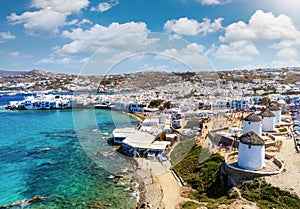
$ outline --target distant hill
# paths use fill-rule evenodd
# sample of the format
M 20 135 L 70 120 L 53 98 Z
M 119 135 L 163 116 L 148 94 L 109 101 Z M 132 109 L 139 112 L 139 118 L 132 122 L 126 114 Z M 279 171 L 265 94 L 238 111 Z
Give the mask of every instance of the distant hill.
M 1 77 L 14 76 L 19 75 L 23 75 L 29 72 L 27 71 L 10 71 L 0 70 L 0 75 Z

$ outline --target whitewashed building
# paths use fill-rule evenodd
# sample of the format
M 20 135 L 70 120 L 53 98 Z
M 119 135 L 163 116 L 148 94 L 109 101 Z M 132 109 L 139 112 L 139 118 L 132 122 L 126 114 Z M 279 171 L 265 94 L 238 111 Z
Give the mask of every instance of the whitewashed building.
M 240 140 L 238 151 L 238 163 L 239 167 L 244 168 L 242 169 L 250 170 L 254 171 L 262 169 L 265 165 L 264 161 L 265 157 L 265 144 L 263 139 L 254 132 L 252 131 L 242 135 L 239 140 Z
M 254 131 L 257 135 L 261 136 L 262 132 L 262 121 L 260 117 L 254 113 L 252 113 L 245 117 L 243 123 L 243 128 L 242 133 L 245 134 L 251 131 Z
M 275 127 L 275 115 L 270 111 L 266 109 L 267 110 L 264 110 L 258 114 L 261 117 L 262 121 L 262 131 L 266 132 L 270 131 L 274 131 Z
M 275 115 L 275 125 L 279 124 L 281 121 L 281 108 L 279 106 L 275 105 L 271 105 L 268 109 Z

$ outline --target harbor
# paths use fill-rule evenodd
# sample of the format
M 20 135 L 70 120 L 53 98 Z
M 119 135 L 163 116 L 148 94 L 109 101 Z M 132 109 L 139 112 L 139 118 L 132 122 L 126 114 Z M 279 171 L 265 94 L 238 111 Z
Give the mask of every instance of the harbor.
M 281 94 L 272 94 L 268 96 L 254 95 L 243 96 L 245 92 L 233 87 L 231 82 L 223 85 L 221 80 L 215 82 L 223 88 L 216 88 L 208 83 L 195 85 L 188 81 L 168 84 L 149 89 L 134 87 L 134 91 L 120 92 L 116 91 L 112 92 L 31 92 L 24 94 L 12 93 L 8 96 L 2 96 L 0 99 L 12 98 L 4 104 L 7 108 L 3 113 L 50 115 L 71 114 L 75 131 L 70 133 L 75 135 L 87 156 L 102 169 L 109 171 L 105 175 L 105 180 L 114 187 L 130 196 L 131 203 L 137 207 L 160 208 L 176 208 L 189 201 L 199 204 L 196 200 L 182 195 L 183 191 L 187 193 L 189 182 L 182 173 L 178 172 L 177 166 L 193 148 L 207 150 L 207 156 L 200 156 L 205 159 L 211 155 L 218 154 L 223 158 L 224 166 L 220 168 L 220 174 L 225 179 L 230 179 L 224 185 L 238 186 L 245 181 L 251 181 L 258 177 L 270 182 L 274 179 L 280 179 L 280 189 L 292 188 L 294 193 L 299 194 L 298 188 L 289 181 L 285 181 L 281 177 L 293 175 L 294 164 L 286 163 L 291 160 L 280 150 L 286 150 L 285 146 L 290 142 L 294 143 L 293 151 L 297 152 L 298 145 L 299 99 L 297 95 L 287 97 Z M 45 146 L 36 155 L 46 152 L 51 152 L 57 149 L 50 146 Z M 63 134 L 47 133 L 48 137 L 67 138 L 71 136 Z M 43 167 L 57 165 L 52 160 L 41 163 Z M 110 203 L 100 201 L 107 207 L 115 207 L 116 202 Z M 46 197 L 32 205 L 47 203 Z M 81 117 L 86 114 L 90 118 L 85 120 Z M 242 85 L 248 89 L 248 84 L 236 83 Z M 24 204 L 28 201 L 20 197 Z M 252 135 L 252 130 L 258 136 Z M 36 197 L 32 195 L 29 199 Z M 110 118 L 110 122 L 105 121 Z

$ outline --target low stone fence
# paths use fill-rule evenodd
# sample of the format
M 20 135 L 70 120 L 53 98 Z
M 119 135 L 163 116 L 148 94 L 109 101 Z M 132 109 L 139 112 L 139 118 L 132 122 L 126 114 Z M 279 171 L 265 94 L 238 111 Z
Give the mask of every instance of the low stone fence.
M 278 166 L 279 169 L 277 171 L 269 172 L 255 171 L 247 170 L 231 165 L 228 163 L 228 159 L 233 156 L 238 154 L 238 152 L 230 152 L 232 153 L 228 153 L 225 157 L 224 164 L 224 170 L 226 173 L 231 179 L 234 185 L 235 184 L 236 185 L 244 181 L 251 180 L 255 179 L 254 178 L 266 176 L 274 175 L 278 174 L 282 172 L 284 168 L 284 165 L 280 160 L 273 156 L 268 154 L 265 155 L 265 158 L 269 159 L 274 158 L 273 161 L 276 166 Z
M 221 128 L 209 130 L 208 132 L 208 136 L 211 141 L 215 144 L 217 145 L 218 144 L 220 139 L 219 140 L 215 137 L 215 133 L 219 131 L 223 131 L 229 128 L 227 127 L 229 126 L 226 126 Z
M 278 142 L 278 138 L 276 139 L 275 135 L 282 135 L 277 133 L 271 133 L 273 134 L 268 134 L 268 136 L 274 141 L 270 142 L 266 142 L 265 144 L 265 148 L 271 147 L 272 146 L 276 146 L 277 142 Z

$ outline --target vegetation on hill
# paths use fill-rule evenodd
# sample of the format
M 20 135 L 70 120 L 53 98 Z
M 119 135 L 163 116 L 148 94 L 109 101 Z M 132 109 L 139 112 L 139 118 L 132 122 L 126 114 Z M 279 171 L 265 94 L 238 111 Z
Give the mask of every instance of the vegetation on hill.
M 195 145 L 195 140 L 191 139 L 190 140 L 182 141 L 172 150 L 171 155 L 171 159 L 172 165 L 176 165 L 184 159 L 189 152 Z M 182 140 L 183 136 L 181 136 L 181 140 Z
M 258 204 L 262 209 L 275 208 L 285 208 L 296 209 L 300 208 L 300 200 L 297 196 L 286 191 L 280 190 L 280 188 L 274 187 L 272 185 L 265 182 L 259 179 L 254 180 L 256 181 L 250 182 L 246 182 L 241 185 L 240 188 L 242 191 L 242 197 L 250 201 L 258 203 Z
M 218 154 L 209 155 L 208 149 L 204 149 L 194 144 L 189 153 L 178 163 L 174 167 L 175 172 L 192 188 L 191 198 L 208 204 L 204 205 L 208 208 L 216 208 L 221 204 L 230 204 L 235 201 L 238 196 L 237 194 L 232 192 L 228 186 L 226 177 L 220 174 L 220 166 L 224 159 Z M 260 179 L 257 179 L 252 182 L 245 182 L 238 187 L 241 192 L 243 198 L 256 203 L 260 207 L 263 209 L 272 208 L 288 208 L 292 209 L 300 208 L 300 200 L 297 196 L 286 191 L 284 191 L 267 183 Z M 189 201 L 182 205 L 182 208 L 189 209 L 199 208 L 200 204 Z M 173 161 L 173 156 L 177 160 L 174 154 L 170 156 Z
M 202 205 L 192 202 L 193 201 L 189 201 L 185 202 L 182 206 L 182 209 L 197 209 Z
M 164 100 L 158 99 L 154 100 L 152 100 L 149 105 L 149 107 L 157 107 L 161 105 L 163 101 Z
M 220 176 L 220 166 L 223 161 L 223 157 L 218 154 L 210 154 L 207 149 L 203 149 L 195 144 L 190 151 L 183 160 L 182 160 L 176 165 L 174 167 L 175 172 L 190 186 L 195 190 L 192 193 L 192 198 L 196 199 L 200 201 L 206 201 L 212 203 L 215 207 L 214 203 L 228 204 L 235 200 L 233 200 L 227 196 L 227 188 L 222 184 Z M 186 207 L 187 208 L 193 208 L 191 207 Z
M 186 81 L 190 81 L 192 77 L 193 77 L 197 74 L 194 72 L 174 72 L 175 75 L 181 77 L 182 79 L 182 80 Z

